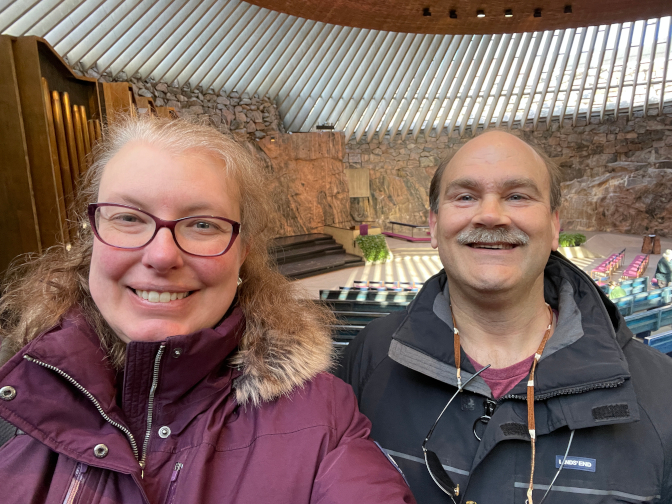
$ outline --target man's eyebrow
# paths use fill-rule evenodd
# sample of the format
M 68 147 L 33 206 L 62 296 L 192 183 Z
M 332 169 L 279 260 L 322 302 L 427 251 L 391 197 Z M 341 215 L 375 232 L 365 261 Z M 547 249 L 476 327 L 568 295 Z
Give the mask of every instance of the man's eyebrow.
M 542 194 L 538 186 L 534 180 L 530 178 L 522 177 L 521 178 L 509 179 L 503 182 L 500 186 L 502 190 L 508 190 L 518 188 L 526 188 L 532 190 L 538 194 Z
M 479 182 L 471 178 L 464 177 L 464 178 L 455 179 L 447 186 L 445 191 L 446 193 L 454 189 L 460 189 L 458 188 L 467 189 L 477 189 L 482 186 Z
M 498 184 L 499 189 L 504 191 L 517 188 L 525 188 L 533 190 L 536 194 L 541 194 L 538 186 L 533 179 L 525 177 L 521 177 L 519 178 L 507 179 Z M 465 177 L 463 178 L 455 179 L 447 186 L 445 192 L 447 193 L 456 189 L 479 189 L 483 187 L 482 183 L 471 178 Z

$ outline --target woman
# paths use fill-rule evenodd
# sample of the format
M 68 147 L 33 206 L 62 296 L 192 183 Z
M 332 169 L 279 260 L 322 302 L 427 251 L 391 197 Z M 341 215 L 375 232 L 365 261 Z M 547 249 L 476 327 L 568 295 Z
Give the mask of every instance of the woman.
M 16 271 L 0 302 L 3 348 L 17 352 L 0 370 L 0 416 L 19 429 L 19 434 L 0 448 L 0 481 L 4 480 L 2 502 L 200 503 L 413 502 L 400 473 L 368 437 L 370 424 L 358 411 L 351 388 L 325 372 L 332 361 L 326 311 L 298 298 L 290 283 L 268 266 L 267 246 L 270 205 L 261 174 L 246 150 L 211 128 L 174 120 L 131 120 L 111 129 L 98 147 L 79 196 L 79 236 L 69 252 L 58 246 Z

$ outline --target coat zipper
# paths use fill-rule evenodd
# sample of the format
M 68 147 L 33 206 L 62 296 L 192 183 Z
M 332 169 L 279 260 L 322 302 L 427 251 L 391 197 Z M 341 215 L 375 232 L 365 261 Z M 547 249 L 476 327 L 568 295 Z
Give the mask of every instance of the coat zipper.
M 75 472 L 72 479 L 65 498 L 62 504 L 73 504 L 76 497 L 79 489 L 85 477 L 88 467 L 86 464 L 80 463 L 78 462 L 76 466 Z
M 162 343 L 156 355 L 154 362 L 152 382 L 149 394 L 146 430 L 142 453 L 142 458 L 138 461 L 142 470 L 141 474 L 141 478 L 144 478 L 144 469 L 146 466 L 146 462 L 148 447 L 150 439 L 152 426 L 153 416 L 154 398 L 156 390 L 158 386 L 158 377 L 162 356 L 165 350 L 165 343 Z
M 534 400 L 537 401 L 542 401 L 559 396 L 576 394 L 588 392 L 593 390 L 615 388 L 622 385 L 625 381 L 624 377 L 611 381 L 590 385 L 576 387 L 563 389 L 557 391 L 544 394 L 535 395 Z M 496 403 L 501 404 L 502 400 L 510 399 L 527 400 L 527 396 L 523 395 L 508 394 L 498 399 Z
M 183 463 L 177 462 L 172 473 L 170 483 L 165 502 L 165 504 L 173 504 L 175 496 L 178 476 L 180 472 L 183 467 Z
M 73 385 L 89 399 L 94 405 L 104 420 L 115 427 L 120 430 L 125 434 L 129 441 L 135 458 L 139 460 L 138 448 L 135 440 L 129 429 L 111 419 L 104 411 L 98 401 L 91 393 L 68 374 L 56 367 L 38 360 L 28 355 L 24 355 L 25 359 L 55 372 L 64 378 Z

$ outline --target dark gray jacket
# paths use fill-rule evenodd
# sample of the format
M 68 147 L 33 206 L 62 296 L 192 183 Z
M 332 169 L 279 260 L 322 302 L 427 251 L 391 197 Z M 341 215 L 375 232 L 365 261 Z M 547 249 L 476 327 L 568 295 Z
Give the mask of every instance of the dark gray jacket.
M 535 406 L 537 445 L 534 502 L 538 504 L 557 470 L 557 457 L 565 454 L 572 430 L 576 430 L 567 461 L 544 504 L 575 503 L 672 503 L 672 359 L 636 341 L 616 308 L 583 272 L 554 252 L 545 269 L 545 300 L 559 312 L 558 324 L 538 366 L 535 381 Z M 348 347 L 338 375 L 353 386 L 361 411 L 373 421 L 372 437 L 398 461 L 419 504 L 448 502 L 447 496 L 434 484 L 425 467 L 421 445 L 435 419 L 456 389 L 452 325 L 447 299 L 448 285 L 443 270 L 427 282 L 407 310 L 371 322 Z M 440 421 L 429 444 L 460 489 L 461 502 L 484 504 L 524 504 L 530 475 L 530 446 L 526 415 L 526 379 L 497 402 L 489 424 L 479 426 L 480 443 L 473 434 L 474 423 L 484 414 L 485 402 L 492 399 L 490 388 L 478 376 L 449 408 Z M 462 354 L 463 381 L 476 371 Z

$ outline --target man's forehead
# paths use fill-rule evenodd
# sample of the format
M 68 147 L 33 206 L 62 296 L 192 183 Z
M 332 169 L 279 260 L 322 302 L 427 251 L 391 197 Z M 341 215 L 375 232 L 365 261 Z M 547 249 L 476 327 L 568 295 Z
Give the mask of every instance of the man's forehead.
M 508 180 L 521 179 L 537 180 L 539 184 L 545 186 L 550 182 L 547 168 L 542 158 L 527 144 L 511 134 L 500 132 L 494 132 L 482 135 L 466 143 L 454 156 L 447 165 L 442 178 L 442 184 L 444 188 L 455 179 L 465 180 L 472 179 L 481 183 L 504 183 Z

